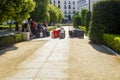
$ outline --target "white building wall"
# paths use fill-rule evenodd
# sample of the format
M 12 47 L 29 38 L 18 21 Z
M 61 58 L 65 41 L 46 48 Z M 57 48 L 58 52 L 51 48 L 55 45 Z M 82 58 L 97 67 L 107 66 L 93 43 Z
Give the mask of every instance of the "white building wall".
M 77 4 L 78 8 L 79 12 L 80 11 L 84 8 L 88 9 L 89 11 L 89 0 L 78 0 Z M 94 3 L 99 1 L 101 0 L 90 0 L 90 9 L 92 12 L 93 5 Z
M 67 19 L 67 16 L 70 15 L 71 17 L 72 18 L 75 13 L 76 12 L 78 8 L 77 7 L 77 0 L 51 0 L 51 4 L 52 4 L 60 8 L 61 12 L 62 10 L 63 18 L 66 19 Z M 70 10 L 69 8 L 70 6 Z M 58 3 L 59 2 L 61 3 Z M 61 7 L 59 7 L 59 6 L 60 6 Z

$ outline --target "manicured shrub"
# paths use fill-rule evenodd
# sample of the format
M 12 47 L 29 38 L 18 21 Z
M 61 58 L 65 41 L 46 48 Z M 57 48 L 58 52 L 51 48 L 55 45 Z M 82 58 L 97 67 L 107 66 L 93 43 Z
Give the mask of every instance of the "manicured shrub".
M 77 12 L 74 17 L 73 20 L 73 25 L 75 28 L 79 28 L 77 27 L 81 25 L 81 17 L 79 13 L 80 12 Z
M 23 40 L 22 38 L 22 34 L 16 34 L 12 35 L 6 36 L 1 36 L 0 39 L 0 48 L 3 47 L 8 46 L 14 43 L 19 42 Z
M 87 9 L 82 9 L 81 14 L 81 25 L 84 26 L 85 26 L 85 15 L 87 11 Z
M 85 21 L 86 33 L 88 32 L 90 24 L 91 16 L 91 12 L 90 11 L 86 11 L 85 17 Z
M 86 34 L 86 27 L 79 26 L 79 29 L 84 31 Z
M 104 44 L 105 44 L 109 47 L 113 49 L 119 53 L 120 53 L 120 35 L 108 34 L 104 34 L 103 36 Z
M 101 43 L 103 42 L 103 34 L 105 33 L 120 34 L 120 23 L 119 25 L 120 21 L 120 1 L 118 0 L 108 0 L 104 1 L 101 1 L 95 4 L 94 3 L 93 9 L 91 22 L 89 34 L 89 38 L 90 38 L 92 42 Z

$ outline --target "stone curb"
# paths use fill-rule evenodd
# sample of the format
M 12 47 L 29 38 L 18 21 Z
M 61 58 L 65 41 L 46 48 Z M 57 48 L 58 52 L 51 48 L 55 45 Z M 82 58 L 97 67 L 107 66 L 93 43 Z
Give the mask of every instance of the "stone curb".
M 113 54 L 119 57 L 120 57 L 120 54 L 119 54 L 115 51 L 104 45 L 101 46 L 103 47 L 109 51 Z

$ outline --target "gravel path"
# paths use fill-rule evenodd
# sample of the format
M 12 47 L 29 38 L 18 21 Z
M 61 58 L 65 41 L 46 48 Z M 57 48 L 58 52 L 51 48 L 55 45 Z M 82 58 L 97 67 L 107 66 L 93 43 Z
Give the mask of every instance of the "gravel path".
M 45 43 L 48 41 L 42 41 L 36 40 L 38 41 L 29 41 L 18 43 L 4 50 L 0 51 L 0 54 L 3 54 L 1 55 L 0 56 L 0 80 L 1 80 L 1 78 L 12 75 L 16 70 L 17 69 L 17 65 L 18 65 L 23 61 L 27 59 L 25 58 L 28 58 L 30 56 L 39 48 Z
M 69 72 L 69 76 L 70 76 L 68 80 L 120 80 L 120 58 L 114 55 L 113 55 L 102 47 L 101 45 L 92 44 L 88 39 L 70 39 L 70 56 L 69 67 L 70 65 L 68 72 Z

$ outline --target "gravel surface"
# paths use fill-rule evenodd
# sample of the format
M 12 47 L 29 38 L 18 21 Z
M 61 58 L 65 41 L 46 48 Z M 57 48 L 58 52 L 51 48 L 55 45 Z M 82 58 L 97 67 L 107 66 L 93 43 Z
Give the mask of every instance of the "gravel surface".
M 18 65 L 23 61 L 27 59 L 25 58 L 28 58 L 30 56 L 39 48 L 48 41 L 42 41 L 36 40 L 38 41 L 29 41 L 18 43 L 10 47 L 0 51 L 0 55 L 1 53 L 0 58 L 0 80 L 1 80 L 1 78 L 12 75 L 16 70 L 17 69 L 17 65 Z
M 70 57 L 69 66 L 70 66 L 68 71 L 69 75 L 70 76 L 68 80 L 120 80 L 120 58 L 112 54 L 105 49 L 100 45 L 89 43 L 91 42 L 87 39 L 77 39 L 73 38 L 75 39 L 70 39 Z

